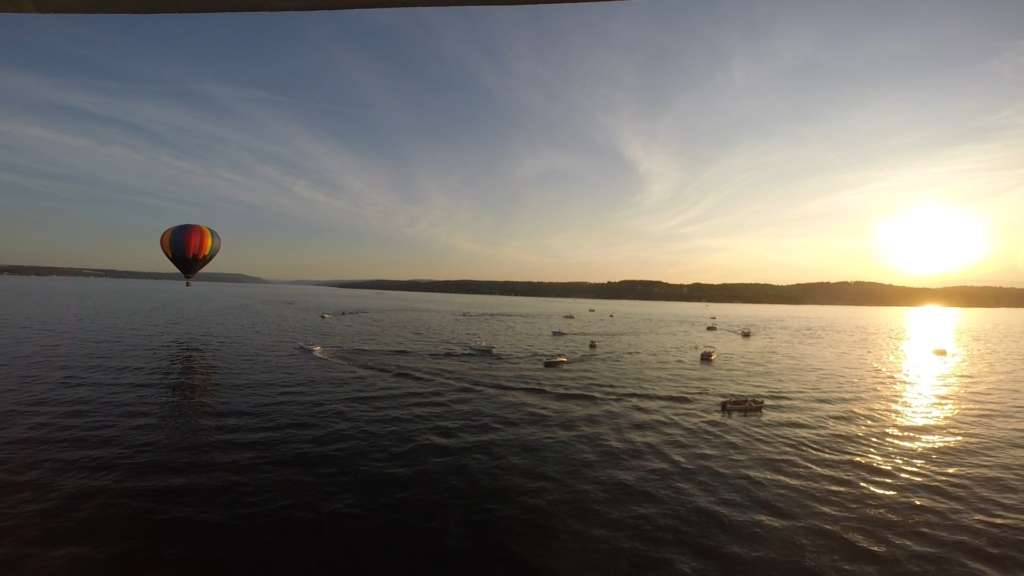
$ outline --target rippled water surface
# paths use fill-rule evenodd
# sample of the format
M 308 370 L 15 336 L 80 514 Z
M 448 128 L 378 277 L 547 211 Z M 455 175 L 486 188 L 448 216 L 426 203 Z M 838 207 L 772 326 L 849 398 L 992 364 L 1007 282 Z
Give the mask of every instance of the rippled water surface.
M 541 299 L 353 291 L 328 288 L 149 281 L 2 277 L 0 281 L 0 574 L 384 573 L 505 574 L 848 574 L 881 573 L 1024 574 L 1024 310 L 807 307 Z M 722 415 L 718 403 L 731 394 L 764 397 L 767 406 L 761 415 Z M 465 347 L 481 337 L 498 346 L 493 354 L 473 354 Z M 569 357 L 565 366 L 544 369 L 541 358 L 558 352 Z M 711 364 L 697 360 L 702 345 L 716 345 L 720 356 Z M 296 348 L 308 338 L 325 346 L 315 354 Z

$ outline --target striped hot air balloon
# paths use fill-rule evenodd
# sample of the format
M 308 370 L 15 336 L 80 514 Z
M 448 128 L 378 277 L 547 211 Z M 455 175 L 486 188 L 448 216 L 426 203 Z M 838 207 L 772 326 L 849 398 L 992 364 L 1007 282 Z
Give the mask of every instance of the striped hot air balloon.
M 184 276 L 186 280 L 186 286 L 191 286 L 191 279 L 215 257 L 221 248 L 221 238 L 215 231 L 205 226 L 196 224 L 184 224 L 169 228 L 161 234 L 160 243 L 161 249 L 165 255 Z

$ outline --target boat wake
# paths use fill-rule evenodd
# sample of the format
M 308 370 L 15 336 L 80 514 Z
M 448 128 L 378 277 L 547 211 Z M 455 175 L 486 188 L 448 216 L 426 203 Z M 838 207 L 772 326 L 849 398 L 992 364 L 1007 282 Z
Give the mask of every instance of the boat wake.
M 316 355 L 337 365 L 370 371 L 416 382 L 440 384 L 450 386 L 465 386 L 508 393 L 541 396 L 573 401 L 631 403 L 648 401 L 655 402 L 669 402 L 679 404 L 690 404 L 695 401 L 688 396 L 679 395 L 633 392 L 616 393 L 590 386 L 585 390 L 575 387 L 571 389 L 527 383 L 519 384 L 504 383 L 463 373 L 454 373 L 449 367 L 437 366 L 435 371 L 428 367 L 414 367 L 394 362 L 395 356 L 413 354 L 409 351 L 375 350 L 371 351 L 363 348 L 317 350 Z M 448 358 L 469 356 L 480 358 L 480 354 L 469 352 L 451 352 L 442 354 L 427 354 L 422 356 Z M 526 361 L 524 369 L 533 368 L 537 355 L 525 355 L 520 357 L 504 357 L 505 361 L 513 360 Z M 377 358 L 353 358 L 368 353 L 381 355 Z M 493 359 L 502 357 L 495 355 L 483 356 Z M 587 361 L 581 358 L 580 362 Z

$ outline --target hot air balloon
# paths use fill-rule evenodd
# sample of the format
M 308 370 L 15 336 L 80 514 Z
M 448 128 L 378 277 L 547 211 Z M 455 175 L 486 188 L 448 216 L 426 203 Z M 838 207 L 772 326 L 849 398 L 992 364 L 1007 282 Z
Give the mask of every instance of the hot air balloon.
M 197 272 L 206 266 L 219 252 L 221 245 L 221 238 L 215 231 L 205 226 L 196 224 L 184 224 L 169 228 L 161 234 L 160 243 L 161 249 L 165 255 L 184 276 L 186 280 L 186 286 L 191 286 L 191 281 Z

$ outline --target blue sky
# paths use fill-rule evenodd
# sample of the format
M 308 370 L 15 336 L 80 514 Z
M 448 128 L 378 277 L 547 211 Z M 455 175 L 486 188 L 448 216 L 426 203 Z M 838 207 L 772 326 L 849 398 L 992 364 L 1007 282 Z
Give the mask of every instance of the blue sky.
M 222 234 L 224 249 L 208 270 L 249 273 L 269 278 L 441 278 L 601 281 L 640 278 L 680 282 L 795 282 L 856 279 L 920 285 L 1024 283 L 1024 4 L 1017 2 L 718 3 L 640 0 L 635 2 L 527 7 L 416 9 L 297 13 L 135 16 L 0 15 L 0 263 L 171 271 L 156 242 L 165 227 L 186 222 L 204 223 Z M 942 273 L 912 274 L 887 262 L 877 231 L 882 222 L 922 205 L 938 205 L 960 212 L 985 230 L 986 251 L 971 264 Z

